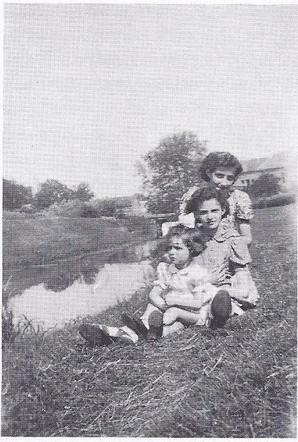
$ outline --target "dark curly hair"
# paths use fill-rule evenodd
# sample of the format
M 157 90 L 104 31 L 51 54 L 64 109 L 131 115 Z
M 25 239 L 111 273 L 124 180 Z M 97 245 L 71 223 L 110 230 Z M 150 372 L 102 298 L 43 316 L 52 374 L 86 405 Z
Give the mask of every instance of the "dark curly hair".
M 212 152 L 206 156 L 202 162 L 200 168 L 200 172 L 202 179 L 208 182 L 210 181 L 207 171 L 213 173 L 216 169 L 223 168 L 229 168 L 234 169 L 235 175 L 235 180 L 243 170 L 242 166 L 238 159 L 230 153 L 226 152 Z
M 198 230 L 193 228 L 189 228 L 181 224 L 174 226 L 170 229 L 165 238 L 168 244 L 170 239 L 175 236 L 181 238 L 182 241 L 188 249 L 192 257 L 199 255 L 206 247 L 206 242 L 203 238 L 203 236 Z
M 209 185 L 203 188 L 196 190 L 189 200 L 186 205 L 185 212 L 186 214 L 191 213 L 195 213 L 204 201 L 207 201 L 212 199 L 216 199 L 225 213 L 225 217 L 229 212 L 229 205 L 227 199 L 227 194 L 226 190 L 220 190 L 215 188 L 214 186 Z

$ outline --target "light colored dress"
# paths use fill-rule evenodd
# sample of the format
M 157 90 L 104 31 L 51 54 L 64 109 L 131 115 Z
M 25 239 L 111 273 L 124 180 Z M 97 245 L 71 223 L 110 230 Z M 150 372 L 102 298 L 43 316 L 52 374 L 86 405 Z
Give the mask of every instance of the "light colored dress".
M 236 189 L 231 189 L 229 196 L 227 200 L 229 205 L 229 209 L 230 213 L 225 218 L 230 224 L 230 226 L 238 230 L 239 224 L 244 221 L 250 221 L 254 215 L 252 207 L 252 203 L 249 196 L 246 192 Z M 170 227 L 179 224 L 183 224 L 188 227 L 193 228 L 195 227 L 195 219 L 193 213 L 186 214 L 185 212 L 187 203 L 193 195 L 195 191 L 199 190 L 199 187 L 191 187 L 183 196 L 181 200 L 180 207 L 180 214 L 178 218 L 178 221 L 165 223 L 162 226 L 162 232 L 164 236 L 167 233 Z
M 251 261 L 251 259 L 246 242 L 236 230 L 232 228 L 223 220 L 220 224 L 216 234 L 208 239 L 204 233 L 206 240 L 206 247 L 194 260 L 197 264 L 204 266 L 209 269 L 217 269 L 224 265 L 228 274 L 222 284 L 222 288 L 232 288 L 231 292 L 231 296 L 241 302 L 244 301 L 252 305 L 256 305 L 256 303 L 259 298 L 258 292 L 249 270 L 248 265 Z M 234 272 L 235 267 L 241 270 Z
M 160 287 L 163 291 L 161 296 L 164 297 L 170 293 L 180 297 L 187 297 L 198 300 L 202 303 L 202 307 L 199 309 L 187 309 L 188 311 L 192 311 L 198 315 L 198 320 L 196 325 L 208 325 L 212 316 L 210 310 L 211 302 L 219 289 L 210 283 L 209 284 L 210 274 L 206 267 L 198 264 L 193 260 L 188 266 L 182 269 L 177 269 L 173 263 L 169 264 L 164 262 L 160 263 L 157 268 L 157 278 L 152 285 Z M 149 303 L 144 314 L 141 318 L 146 326 L 148 323 L 148 318 L 153 311 L 158 310 L 154 305 L 150 304 Z M 231 313 L 237 313 L 234 308 Z

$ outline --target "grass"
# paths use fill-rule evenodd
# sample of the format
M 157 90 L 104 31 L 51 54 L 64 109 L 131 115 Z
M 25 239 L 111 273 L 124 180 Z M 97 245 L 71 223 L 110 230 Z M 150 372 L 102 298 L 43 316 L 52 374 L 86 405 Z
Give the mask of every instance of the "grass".
M 108 220 L 98 219 L 73 218 L 21 217 L 16 214 L 5 212 L 3 219 L 3 270 L 22 268 L 32 265 L 38 265 L 53 262 L 63 258 L 116 247 L 122 244 L 153 238 L 155 233 L 153 225 L 145 221 L 135 226 L 130 226 L 121 221 L 113 222 Z
M 17 336 L 14 342 L 5 346 L 3 353 L 3 420 L 2 436 L 99 436 L 162 437 L 295 437 L 296 403 L 296 264 L 294 206 L 283 208 L 269 208 L 258 211 L 253 225 L 254 241 L 252 253 L 254 259 L 252 271 L 261 295 L 261 301 L 258 307 L 242 316 L 232 318 L 224 329 L 215 330 L 191 327 L 180 334 L 173 335 L 156 343 L 139 343 L 134 346 L 115 344 L 111 346 L 90 348 L 78 337 L 77 328 L 81 320 L 68 324 L 64 329 L 44 334 L 39 331 Z M 90 319 L 113 324 L 120 324 L 120 311 L 141 312 L 146 302 L 147 292 L 143 291 L 134 295 L 132 299 L 116 306 Z

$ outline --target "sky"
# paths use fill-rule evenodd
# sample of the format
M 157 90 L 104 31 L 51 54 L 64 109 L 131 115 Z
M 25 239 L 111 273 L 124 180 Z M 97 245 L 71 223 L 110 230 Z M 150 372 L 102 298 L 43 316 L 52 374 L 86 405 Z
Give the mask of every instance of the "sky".
M 73 4 L 42 4 L 6 4 L 4 22 L 4 57 L 3 166 L 4 177 L 32 187 L 36 191 L 38 185 L 50 177 L 71 186 L 87 181 L 98 198 L 128 195 L 141 191 L 141 181 L 134 164 L 147 152 L 157 147 L 161 139 L 178 132 L 193 131 L 200 140 L 207 140 L 208 151 L 226 150 L 243 159 L 268 156 L 284 150 L 298 150 L 298 5 L 251 5 Z

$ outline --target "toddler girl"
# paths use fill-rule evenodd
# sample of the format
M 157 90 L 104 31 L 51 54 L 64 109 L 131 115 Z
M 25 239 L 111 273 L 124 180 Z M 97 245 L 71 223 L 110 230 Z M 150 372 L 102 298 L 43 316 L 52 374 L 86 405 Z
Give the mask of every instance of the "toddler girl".
M 238 159 L 228 152 L 212 152 L 203 160 L 200 169 L 201 177 L 216 188 L 225 191 L 229 206 L 229 212 L 227 219 L 231 224 L 232 227 L 236 228 L 249 246 L 252 240 L 250 225 L 250 221 L 253 217 L 252 205 L 249 195 L 245 192 L 237 189 L 233 189 L 233 185 L 242 171 L 242 167 Z M 189 210 L 188 201 L 199 187 L 192 187 L 182 198 L 180 209 L 179 223 L 182 223 L 190 227 L 194 227 L 194 215 Z M 163 234 L 167 234 L 166 233 L 170 223 L 165 223 L 162 227 Z
M 232 308 L 232 304 L 229 294 L 211 284 L 213 276 L 205 267 L 195 262 L 193 258 L 200 255 L 205 246 L 200 233 L 196 230 L 180 225 L 171 229 L 167 237 L 169 244 L 168 256 L 170 263 L 162 262 L 157 266 L 157 279 L 149 295 L 149 302 L 144 313 L 141 318 L 126 314 L 121 315 L 126 325 L 120 328 L 93 324 L 83 324 L 79 330 L 81 335 L 92 344 L 106 344 L 117 339 L 136 343 L 140 337 L 154 339 L 175 332 L 189 324 L 206 325 L 214 319 L 214 325 L 223 326 L 230 315 Z M 212 304 L 221 305 L 219 309 L 213 308 Z

